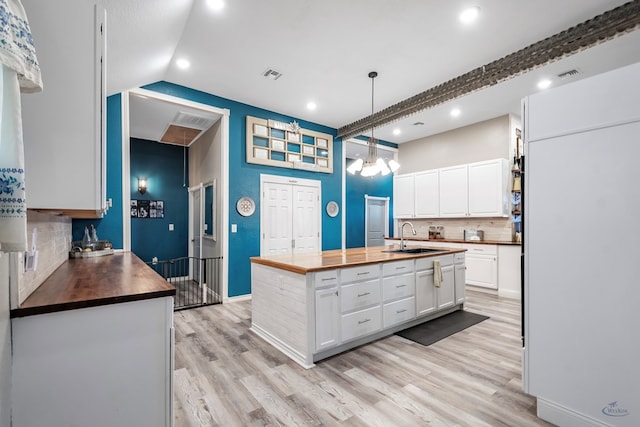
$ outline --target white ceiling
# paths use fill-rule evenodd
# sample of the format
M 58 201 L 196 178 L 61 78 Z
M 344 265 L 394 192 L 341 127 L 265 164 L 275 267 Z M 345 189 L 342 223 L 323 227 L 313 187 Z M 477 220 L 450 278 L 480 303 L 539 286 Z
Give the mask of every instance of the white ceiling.
M 371 82 L 366 74 L 374 69 L 380 74 L 375 81 L 375 111 L 379 110 L 566 29 L 622 4 L 625 0 L 452 0 L 448 1 L 428 0 L 226 0 L 226 7 L 219 13 L 208 8 L 206 0 L 105 0 L 108 14 L 107 47 L 108 51 L 107 86 L 109 94 L 163 80 L 302 119 L 337 128 L 371 114 Z M 580 78 L 640 61 L 640 31 L 633 32 L 482 91 L 466 96 L 376 130 L 376 138 L 401 143 L 509 113 L 519 114 L 520 98 L 535 91 L 539 77 L 550 77 L 555 85 L 564 84 L 555 75 L 573 68 L 581 70 Z M 481 9 L 480 19 L 471 25 L 464 25 L 456 18 L 463 7 L 477 4 Z M 262 73 L 270 67 L 284 74 L 276 81 L 263 77 Z M 188 59 L 192 65 L 187 71 L 176 68 L 175 61 L 180 58 Z M 448 112 L 455 106 L 463 111 L 458 118 L 452 119 Z M 311 100 L 319 107 L 309 112 L 305 106 Z M 397 126 L 403 133 L 396 137 L 390 132 Z M 417 121 L 425 122 L 424 126 L 412 126 Z

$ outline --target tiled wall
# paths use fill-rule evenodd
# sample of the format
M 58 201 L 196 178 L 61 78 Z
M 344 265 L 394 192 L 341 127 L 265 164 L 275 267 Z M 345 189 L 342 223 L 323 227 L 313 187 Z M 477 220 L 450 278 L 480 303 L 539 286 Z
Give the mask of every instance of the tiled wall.
M 27 219 L 28 247 L 31 248 L 33 230 L 37 228 L 37 239 L 38 261 L 36 271 L 24 272 L 24 259 L 21 257 L 18 279 L 18 304 L 22 303 L 34 290 L 68 258 L 71 244 L 71 219 L 66 217 L 49 215 L 28 211 Z
M 418 236 L 414 237 L 428 238 L 428 234 L 429 226 L 439 225 L 444 227 L 445 238 L 455 240 L 464 238 L 464 229 L 478 229 L 484 231 L 484 240 L 501 241 L 512 242 L 512 224 L 510 218 L 482 218 L 468 219 L 464 218 L 456 219 L 440 219 L 412 219 L 408 221 L 413 224 Z M 403 221 L 396 221 L 396 230 L 395 237 L 400 237 L 400 227 Z M 409 230 L 405 228 L 405 238 L 408 234 Z

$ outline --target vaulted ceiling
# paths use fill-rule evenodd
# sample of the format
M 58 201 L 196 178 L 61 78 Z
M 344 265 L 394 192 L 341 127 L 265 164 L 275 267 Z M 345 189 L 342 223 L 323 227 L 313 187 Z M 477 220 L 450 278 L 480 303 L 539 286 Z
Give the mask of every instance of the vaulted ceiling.
M 372 69 L 380 73 L 375 82 L 375 111 L 379 111 L 624 4 L 621 0 L 474 0 L 321 0 L 225 0 L 225 7 L 218 11 L 209 7 L 210 0 L 106 0 L 108 19 L 108 50 L 107 87 L 109 94 L 163 80 L 332 127 L 339 128 L 371 115 L 371 82 L 367 75 Z M 640 61 L 640 30 L 634 29 L 612 39 L 495 85 L 454 99 L 385 125 L 376 130 L 376 137 L 401 143 L 509 113 L 519 114 L 521 97 L 539 90 L 536 85 L 541 78 L 549 78 L 553 86 Z M 458 18 L 459 13 L 467 6 L 479 6 L 480 17 L 472 24 L 462 24 Z M 263 76 L 269 68 L 283 74 L 276 80 Z M 180 59 L 187 59 L 191 66 L 184 71 L 175 64 Z M 557 76 L 574 68 L 579 74 L 563 79 Z M 460 116 L 453 118 L 449 113 L 453 107 L 460 109 Z M 316 103 L 316 110 L 306 109 L 309 102 Z M 402 131 L 398 136 L 391 133 L 396 127 Z

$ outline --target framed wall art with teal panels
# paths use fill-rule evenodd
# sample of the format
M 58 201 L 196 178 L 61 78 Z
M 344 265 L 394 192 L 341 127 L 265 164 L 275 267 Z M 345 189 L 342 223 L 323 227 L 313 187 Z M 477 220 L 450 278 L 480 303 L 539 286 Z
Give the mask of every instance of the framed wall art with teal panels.
M 297 169 L 303 169 L 314 172 L 333 173 L 333 139 L 332 135 L 301 128 L 296 122 L 286 123 L 274 120 L 246 116 L 246 159 L 248 163 Z

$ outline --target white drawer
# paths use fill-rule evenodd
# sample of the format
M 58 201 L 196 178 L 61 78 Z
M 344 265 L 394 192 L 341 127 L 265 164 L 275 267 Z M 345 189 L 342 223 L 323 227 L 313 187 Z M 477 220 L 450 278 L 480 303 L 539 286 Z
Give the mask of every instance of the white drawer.
M 381 300 L 380 279 L 375 279 L 369 281 L 356 283 L 348 285 L 341 286 L 340 293 L 341 311 L 343 313 L 377 304 L 379 304 Z
M 463 251 L 462 253 L 458 253 L 454 254 L 454 264 L 460 264 L 465 262 L 465 254 Z
M 368 280 L 379 277 L 380 273 L 379 272 L 380 269 L 379 264 L 370 264 L 372 265 L 367 265 L 356 267 L 345 268 L 340 270 L 340 277 L 341 283 L 346 283 L 364 280 Z
M 336 286 L 338 283 L 338 270 L 327 270 L 325 271 L 321 271 L 314 273 L 315 278 L 314 279 L 314 284 L 315 288 L 319 288 L 327 286 Z
M 418 258 L 416 259 L 416 263 L 415 270 L 419 271 L 431 269 L 433 268 L 433 260 L 440 260 L 441 266 L 452 265 L 453 263 L 453 255 L 444 255 L 442 256 L 438 256 Z
M 465 247 L 470 254 L 494 255 L 497 255 L 497 245 L 483 244 L 465 244 Z
M 403 260 L 405 261 L 388 262 L 383 264 L 383 276 L 387 276 L 399 274 L 403 274 L 413 272 L 414 262 L 413 260 Z
M 415 298 L 413 297 L 412 297 L 383 305 L 383 327 L 386 328 L 413 319 L 415 316 Z
M 381 310 L 380 306 L 370 308 L 342 316 L 342 341 L 344 342 L 379 331 L 382 327 L 381 316 Z
M 383 301 L 389 301 L 413 296 L 415 292 L 415 282 L 414 273 L 404 274 L 406 275 L 387 277 L 383 278 L 382 287 L 382 291 Z

